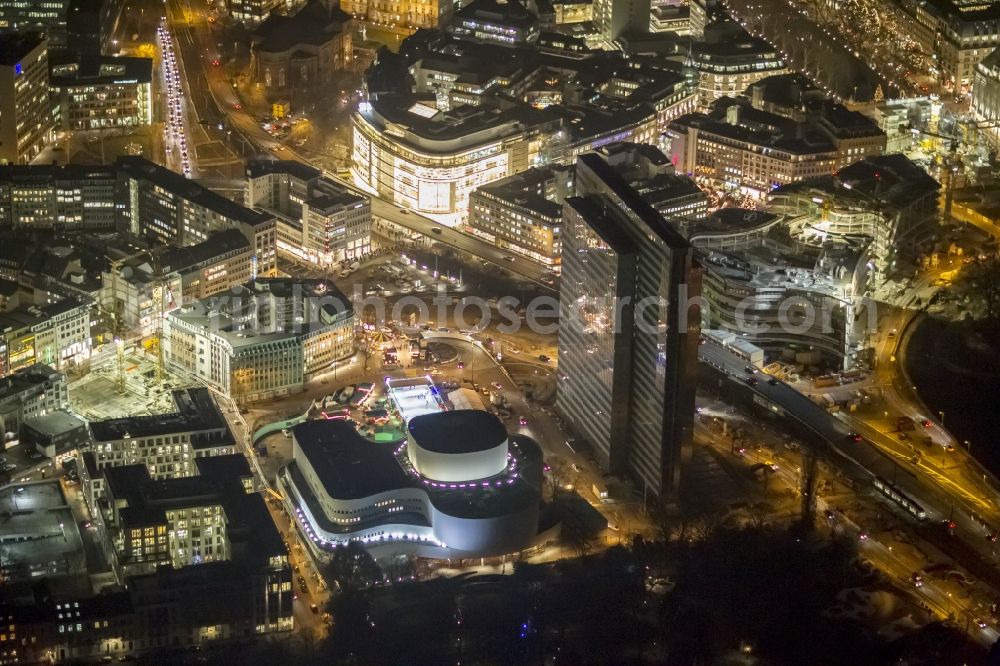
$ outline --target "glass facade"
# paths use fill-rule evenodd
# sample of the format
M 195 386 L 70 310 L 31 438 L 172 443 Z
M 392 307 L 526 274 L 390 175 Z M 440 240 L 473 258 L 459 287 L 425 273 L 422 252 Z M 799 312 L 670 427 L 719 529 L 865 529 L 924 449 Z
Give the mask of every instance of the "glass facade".
M 580 436 L 592 437 L 585 429 L 597 416 L 592 412 L 610 407 L 610 413 L 599 415 L 610 422 L 605 430 L 592 429 L 598 437 L 589 442 L 598 450 L 607 453 L 605 463 L 612 474 L 625 470 L 650 494 L 663 497 L 679 490 L 682 461 L 689 455 L 693 428 L 695 382 L 700 316 L 691 299 L 700 295 L 700 272 L 694 267 L 691 245 L 598 156 L 590 153 L 577 159 L 577 193 L 592 203 L 587 214 L 576 218 L 618 249 L 616 267 L 604 266 L 593 251 L 580 252 L 577 244 L 588 236 L 572 230 L 568 218 L 582 211 L 567 204 L 564 228 L 563 278 L 561 285 L 561 308 L 575 301 L 587 304 L 578 328 L 568 327 L 566 318 L 561 321 L 559 348 L 560 379 L 558 405 L 570 424 L 582 424 Z M 601 333 L 607 311 L 601 306 L 611 296 L 617 296 L 614 333 Z M 611 402 L 601 397 L 605 382 L 610 386 Z M 630 265 L 622 263 L 622 253 L 631 254 Z M 595 355 L 594 362 L 580 360 L 583 355 Z M 579 397 L 585 393 L 594 395 L 586 400 Z M 580 332 L 592 328 L 586 337 Z

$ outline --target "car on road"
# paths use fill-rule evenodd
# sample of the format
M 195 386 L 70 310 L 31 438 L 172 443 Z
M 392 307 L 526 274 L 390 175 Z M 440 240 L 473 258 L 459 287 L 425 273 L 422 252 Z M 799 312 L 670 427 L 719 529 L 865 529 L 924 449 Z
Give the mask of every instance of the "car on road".
M 464 369 L 465 365 L 464 366 L 464 362 L 460 361 L 457 364 L 457 369 Z
M 750 366 L 746 366 L 744 370 L 745 370 L 746 373 L 751 374 L 755 374 L 757 371 L 754 367 Z
M 522 416 L 519 419 L 519 425 L 522 426 L 526 426 L 528 425 L 528 421 L 526 417 Z
M 855 432 L 852 432 L 847 435 L 847 439 L 854 442 L 861 442 L 863 438 L 861 435 Z
M 504 261 L 507 261 L 512 263 L 516 261 L 515 257 L 511 255 L 505 255 L 503 258 Z
M 777 378 L 773 377 L 771 377 L 768 381 L 768 385 L 774 386 L 778 385 L 780 382 Z
M 547 364 L 550 360 L 550 359 L 547 355 L 541 354 L 537 356 L 538 360 L 543 362 Z
M 401 208 L 400 207 L 400 212 L 404 214 L 408 214 L 409 212 L 408 210 Z
M 922 427 L 929 428 L 933 426 L 932 422 L 928 419 L 923 419 L 920 423 L 924 426 Z
M 433 227 L 431 230 L 431 232 L 437 234 L 441 234 L 442 232 L 442 230 L 438 227 Z
M 979 618 L 976 618 L 975 617 L 974 622 L 978 628 L 983 629 L 987 628 L 987 624 L 983 619 Z
M 314 603 L 310 605 L 310 609 L 312 613 L 317 614 L 319 614 L 319 608 L 317 604 Z
M 858 534 L 858 539 L 862 541 L 864 541 L 868 540 L 869 536 L 869 534 L 865 531 L 860 531 Z
M 756 386 L 758 383 L 758 379 L 754 377 L 749 377 L 745 380 L 748 385 L 752 386 Z
M 923 586 L 923 580 L 922 575 L 915 571 L 911 576 L 911 581 L 915 587 L 919 587 Z
M 494 389 L 498 391 L 502 390 L 502 385 L 498 382 L 493 382 L 491 385 Z

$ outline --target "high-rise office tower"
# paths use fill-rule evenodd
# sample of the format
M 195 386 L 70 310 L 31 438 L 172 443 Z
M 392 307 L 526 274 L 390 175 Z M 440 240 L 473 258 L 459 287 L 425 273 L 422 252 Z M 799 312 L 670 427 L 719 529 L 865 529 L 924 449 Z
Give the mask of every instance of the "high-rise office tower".
M 39 33 L 9 33 L 0 35 L 0 164 L 30 162 L 44 147 L 51 138 L 54 124 L 48 85 L 48 69 L 47 40 Z
M 577 196 L 565 199 L 563 234 L 563 263 L 560 293 L 559 374 L 557 408 L 580 438 L 584 438 L 603 467 L 612 474 L 631 476 L 645 493 L 667 500 L 680 490 L 681 469 L 690 452 L 694 421 L 695 378 L 700 327 L 700 270 L 694 263 L 692 248 L 684 238 L 597 154 L 579 156 L 576 169 Z

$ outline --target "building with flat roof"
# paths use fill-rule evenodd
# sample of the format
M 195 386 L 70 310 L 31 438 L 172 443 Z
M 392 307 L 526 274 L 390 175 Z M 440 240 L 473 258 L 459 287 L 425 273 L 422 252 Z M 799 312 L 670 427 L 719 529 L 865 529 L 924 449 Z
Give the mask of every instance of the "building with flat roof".
M 470 193 L 478 187 L 525 170 L 538 159 L 541 139 L 560 127 L 560 120 L 548 112 L 520 104 L 504 104 L 489 100 L 478 106 L 460 106 L 446 112 L 439 111 L 431 101 L 408 92 L 373 95 L 353 113 L 354 148 L 352 174 L 356 185 L 385 197 L 398 206 L 419 211 L 453 227 L 467 217 Z
M 119 157 L 116 163 L 120 228 L 139 236 L 150 234 L 165 243 L 184 246 L 196 244 L 206 240 L 212 232 L 235 228 L 240 230 L 254 248 L 253 274 L 256 278 L 276 275 L 276 221 L 272 215 L 240 205 L 179 174 L 141 157 Z
M 72 367 L 89 359 L 92 347 L 91 315 L 92 301 L 70 296 L 43 305 L 25 304 L 0 315 L 0 345 L 6 348 L 0 350 L 0 374 L 16 371 L 36 363 L 43 363 L 53 366 L 58 370 Z
M 334 363 L 353 354 L 355 349 L 353 308 L 351 302 L 328 280 L 295 280 L 288 277 L 251 281 L 224 294 L 195 301 L 166 314 L 163 325 L 163 340 L 166 363 L 194 374 L 218 390 L 241 402 L 254 401 L 301 391 L 307 378 L 315 374 L 328 371 Z
M 3 557 L 0 561 L 0 578 L 3 582 L 5 591 L 12 589 L 16 583 L 50 577 L 78 575 L 86 573 L 86 556 L 77 523 L 58 479 L 46 481 L 0 486 L 0 542 Z M 0 641 L 0 658 L 4 655 L 5 642 Z
M 0 378 L 0 427 L 5 435 L 4 440 L 8 446 L 18 443 L 25 422 L 35 417 L 44 416 L 69 407 L 67 382 L 63 373 L 55 371 L 51 367 L 38 363 L 14 372 Z
M 0 33 L 0 164 L 26 164 L 36 157 L 51 140 L 54 126 L 48 79 L 48 40 L 40 33 Z M 0 3 L 0 5 L 18 5 L 22 3 Z
M 540 531 L 539 518 L 541 503 L 541 449 L 527 437 L 509 435 L 496 417 L 480 410 L 426 413 L 410 419 L 407 441 L 401 446 L 375 444 L 363 438 L 352 425 L 341 421 L 309 421 L 293 428 L 293 460 L 279 472 L 279 484 L 297 526 L 318 555 L 352 541 L 364 544 L 377 558 L 407 553 L 427 557 L 483 557 L 522 551 L 549 537 Z
M 95 130 L 117 128 L 130 128 L 150 124 L 153 118 L 152 79 L 153 59 L 145 58 L 99 56 L 84 58 L 74 58 L 69 61 L 61 60 L 50 63 L 49 83 L 59 126 L 65 130 Z
M 450 30 L 457 36 L 507 46 L 531 44 L 537 41 L 539 34 L 539 20 L 537 14 L 520 0 L 474 0 L 457 11 Z
M 602 467 L 611 474 L 631 476 L 643 490 L 665 499 L 681 491 L 682 468 L 692 445 L 699 314 L 689 312 L 692 301 L 701 293 L 701 275 L 690 243 L 606 162 L 597 154 L 578 157 L 576 169 L 576 196 L 567 198 L 564 207 L 562 278 L 560 284 L 559 366 L 556 409 L 590 447 Z M 656 307 L 635 305 L 655 301 Z
M 159 246 L 145 253 L 140 252 L 113 264 L 101 272 L 100 301 L 105 312 L 114 312 L 125 329 L 144 337 L 157 335 L 161 315 L 192 302 L 246 283 L 253 277 L 253 248 L 239 229 L 211 232 L 207 239 L 197 244 L 185 246 Z
M 0 225 L 11 227 L 105 230 L 114 230 L 116 223 L 115 195 L 117 178 L 114 166 L 56 165 L 0 165 Z
M 557 179 L 566 177 L 565 171 L 558 175 L 553 169 L 532 168 L 525 171 L 478 188 L 470 195 L 469 226 L 472 233 L 494 243 L 498 247 L 521 254 L 541 264 L 554 268 L 559 265 L 561 252 L 560 233 L 562 218 L 562 207 L 557 194 Z
M 89 431 L 87 422 L 71 413 L 65 410 L 57 410 L 47 414 L 30 418 L 23 422 L 23 438 L 27 447 L 32 447 L 47 458 L 55 458 L 86 446 L 89 442 Z
M 296 161 L 280 160 L 255 160 L 247 163 L 247 178 L 245 188 L 245 201 L 249 206 L 262 209 L 274 214 L 277 219 L 278 249 L 304 261 L 321 266 L 357 259 L 371 250 L 371 203 L 369 197 L 359 195 L 323 174 L 317 169 Z
M 195 465 L 198 458 L 232 454 L 238 451 L 234 436 L 207 388 L 174 389 L 172 395 L 176 411 L 146 416 L 133 416 L 90 422 L 91 443 L 87 450 L 93 454 L 96 472 L 112 467 L 144 464 L 153 480 L 195 475 Z

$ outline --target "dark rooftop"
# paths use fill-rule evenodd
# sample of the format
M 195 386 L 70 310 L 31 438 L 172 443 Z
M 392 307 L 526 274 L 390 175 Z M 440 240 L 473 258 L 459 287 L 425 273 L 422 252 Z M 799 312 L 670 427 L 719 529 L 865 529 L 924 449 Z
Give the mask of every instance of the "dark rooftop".
M 343 421 L 316 420 L 303 423 L 294 428 L 293 433 L 295 444 L 302 452 L 315 472 L 330 498 L 344 500 L 359 499 L 376 494 L 409 486 L 411 482 L 388 447 L 377 445 L 361 437 L 353 425 Z
M 234 202 L 177 173 L 139 156 L 120 156 L 115 163 L 118 170 L 136 179 L 148 181 L 157 185 L 170 192 L 230 219 L 253 226 L 270 221 L 272 217 L 268 214 L 250 209 Z
M 269 52 L 282 52 L 291 50 L 303 45 L 321 46 L 333 39 L 343 30 L 343 26 L 351 21 L 351 17 L 328 0 L 311 0 L 294 15 L 288 16 L 273 13 L 253 32 L 257 50 Z
M 194 245 L 182 247 L 171 247 L 160 256 L 160 264 L 164 272 L 185 272 L 192 269 L 196 269 L 217 258 L 234 251 L 246 249 L 251 249 L 249 242 L 239 229 L 227 229 L 210 235 L 205 241 Z
M 153 60 L 148 58 L 108 56 L 102 56 L 98 58 L 88 58 L 59 63 L 50 60 L 50 85 L 57 87 L 110 84 L 128 81 L 132 83 L 150 83 L 152 79 Z
M 444 454 L 464 454 L 493 449 L 505 442 L 508 437 L 506 429 L 501 421 L 491 413 L 479 410 L 458 410 L 426 414 L 414 417 L 408 423 L 409 434 L 420 447 L 428 451 Z
M 44 37 L 41 33 L 29 32 L 27 33 L 0 33 L 0 65 L 13 66 L 26 56 L 40 44 L 44 41 Z
M 271 174 L 287 174 L 305 181 L 313 180 L 322 176 L 322 171 L 306 164 L 295 160 L 273 160 L 258 159 L 248 161 L 246 165 L 246 176 L 251 179 Z
M 586 166 L 593 173 L 644 223 L 648 230 L 655 234 L 669 247 L 675 249 L 683 249 L 689 247 L 688 241 L 647 202 L 612 168 L 597 154 L 590 153 L 582 155 L 577 158 L 579 164 Z
M 191 438 L 194 448 L 206 448 L 236 443 L 225 420 L 212 399 L 208 388 L 198 388 L 180 389 L 173 391 L 173 399 L 178 408 L 175 412 L 145 416 L 135 416 L 90 422 L 90 428 L 95 442 L 111 441 L 121 439 L 127 435 L 131 437 L 144 437 L 189 432 L 198 433 Z

